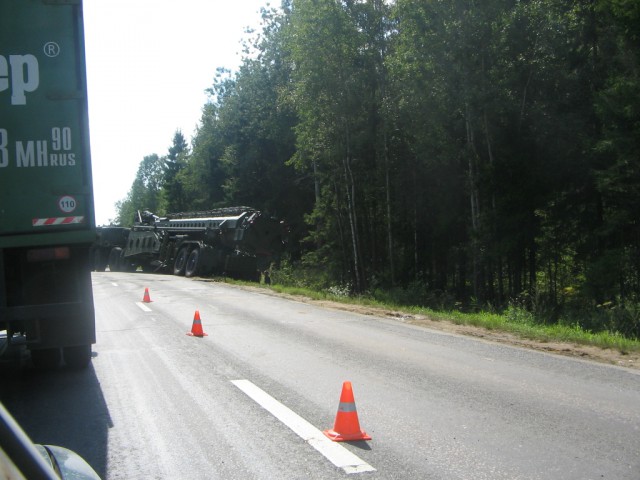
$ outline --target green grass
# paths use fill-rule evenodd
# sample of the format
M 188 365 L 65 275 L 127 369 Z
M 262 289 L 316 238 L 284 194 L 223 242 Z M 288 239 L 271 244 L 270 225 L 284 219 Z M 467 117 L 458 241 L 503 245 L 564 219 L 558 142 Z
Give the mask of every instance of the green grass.
M 259 286 L 283 294 L 306 297 L 315 300 L 328 300 L 345 304 L 367 306 L 415 315 L 421 315 L 435 321 L 445 321 L 460 325 L 470 325 L 494 331 L 510 333 L 522 338 L 542 342 L 559 342 L 593 346 L 605 349 L 613 349 L 625 354 L 633 352 L 640 352 L 640 341 L 623 337 L 620 333 L 603 332 L 593 333 L 585 330 L 576 325 L 569 326 L 556 324 L 548 325 L 537 323 L 532 315 L 525 311 L 509 309 L 505 314 L 488 313 L 490 312 L 466 313 L 455 311 L 439 311 L 426 308 L 384 303 L 368 297 L 354 297 L 343 295 L 338 295 L 325 291 L 318 291 L 307 288 L 286 286 L 276 284 L 271 286 L 261 285 Z M 226 282 L 256 287 L 255 283 L 235 281 L 227 279 Z
M 620 333 L 602 332 L 594 333 L 584 330 L 577 325 L 571 326 L 556 324 L 549 325 L 537 324 L 533 320 L 525 321 L 512 320 L 508 316 L 490 313 L 432 312 L 426 310 L 424 314 L 435 319 L 453 322 L 457 324 L 478 326 L 486 329 L 511 333 L 520 337 L 541 342 L 554 342 L 571 343 L 598 347 L 604 349 L 613 349 L 625 354 L 632 352 L 640 352 L 640 341 L 623 337 Z

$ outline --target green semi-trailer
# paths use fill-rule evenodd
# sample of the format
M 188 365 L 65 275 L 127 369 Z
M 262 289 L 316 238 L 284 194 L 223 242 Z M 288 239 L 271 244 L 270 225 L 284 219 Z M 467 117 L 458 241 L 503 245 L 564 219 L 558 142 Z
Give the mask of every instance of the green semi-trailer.
M 49 367 L 60 364 L 61 358 L 72 367 L 86 366 L 91 358 L 91 346 L 95 341 L 95 323 L 90 271 L 89 250 L 95 236 L 90 154 L 82 5 L 81 0 L 2 0 L 0 4 L 0 333 L 6 331 L 6 343 L 25 342 L 36 365 Z

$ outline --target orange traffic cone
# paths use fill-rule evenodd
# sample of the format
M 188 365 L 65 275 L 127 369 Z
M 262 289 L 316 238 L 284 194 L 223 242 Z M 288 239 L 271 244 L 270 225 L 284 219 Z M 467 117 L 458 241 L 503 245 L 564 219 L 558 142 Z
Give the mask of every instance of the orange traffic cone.
M 151 301 L 148 288 L 145 288 L 145 290 L 143 298 L 143 303 L 151 303 Z
M 196 310 L 194 316 L 194 318 L 191 331 L 186 334 L 186 335 L 199 337 L 207 336 L 207 335 L 203 330 L 201 322 L 200 315 L 198 310 Z
M 340 402 L 333 429 L 328 429 L 323 432 L 327 437 L 334 441 L 348 441 L 371 440 L 371 437 L 364 431 L 360 429 L 351 382 L 345 381 L 343 385 Z

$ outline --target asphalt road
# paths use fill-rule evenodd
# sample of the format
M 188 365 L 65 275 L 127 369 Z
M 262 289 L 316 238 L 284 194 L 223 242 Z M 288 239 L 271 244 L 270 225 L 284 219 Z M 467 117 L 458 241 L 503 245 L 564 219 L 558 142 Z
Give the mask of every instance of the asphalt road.
M 3 369 L 0 398 L 35 442 L 61 445 L 79 452 L 104 479 L 302 479 L 355 478 L 404 479 L 640 479 L 640 375 L 637 371 L 520 349 L 407 325 L 399 321 L 331 310 L 217 283 L 166 276 L 106 272 L 93 275 L 98 337 L 91 365 L 83 371 L 36 372 L 24 359 L 22 368 Z M 360 426 L 373 440 L 342 443 L 327 442 L 320 431 L 334 427 L 344 381 L 351 381 Z M 192 328 L 197 309 L 206 336 L 199 338 L 186 335 Z M 145 288 L 149 288 L 151 303 L 142 303 Z

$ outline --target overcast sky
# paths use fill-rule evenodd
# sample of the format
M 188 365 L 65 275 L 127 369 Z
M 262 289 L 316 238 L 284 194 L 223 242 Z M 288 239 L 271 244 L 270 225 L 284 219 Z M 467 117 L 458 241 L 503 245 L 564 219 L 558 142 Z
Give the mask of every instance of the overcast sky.
M 218 66 L 235 70 L 241 62 L 241 40 L 246 37 L 245 28 L 260 26 L 260 7 L 268 5 L 266 0 L 90 0 L 84 2 L 84 16 L 91 144 L 96 218 L 97 225 L 107 224 L 116 215 L 114 204 L 126 197 L 142 159 L 151 154 L 166 155 L 176 130 L 180 129 L 189 143 L 199 121 L 202 107 L 206 101 L 205 89 L 211 86 Z

